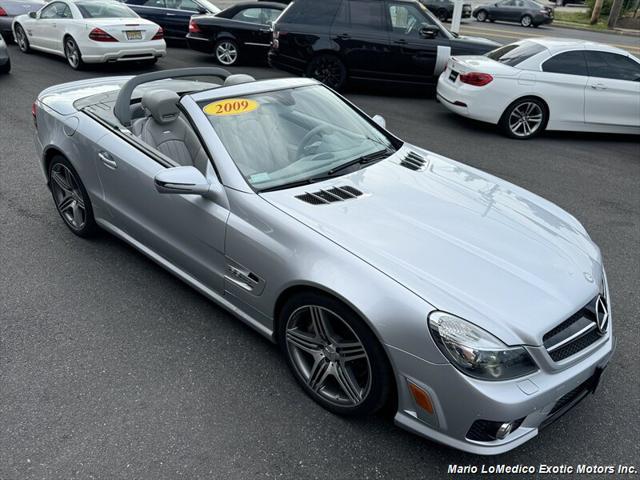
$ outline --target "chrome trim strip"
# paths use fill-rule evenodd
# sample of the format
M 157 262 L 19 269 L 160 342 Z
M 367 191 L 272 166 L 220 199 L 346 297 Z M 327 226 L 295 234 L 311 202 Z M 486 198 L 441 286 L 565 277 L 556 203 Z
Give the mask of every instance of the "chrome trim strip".
M 566 338 L 554 345 L 547 348 L 547 352 L 551 353 L 561 347 L 573 341 L 587 333 L 597 328 L 596 323 L 591 323 L 593 324 L 588 325 L 579 331 L 570 336 Z

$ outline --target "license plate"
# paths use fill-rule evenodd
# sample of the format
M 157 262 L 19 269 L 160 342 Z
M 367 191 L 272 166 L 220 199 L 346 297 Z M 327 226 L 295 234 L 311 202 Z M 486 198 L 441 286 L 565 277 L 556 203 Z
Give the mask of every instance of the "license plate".
M 449 76 L 449 80 L 455 83 L 456 80 L 459 74 L 459 73 L 453 70 L 452 70 Z
M 125 31 L 125 33 L 127 40 L 142 40 L 142 31 Z

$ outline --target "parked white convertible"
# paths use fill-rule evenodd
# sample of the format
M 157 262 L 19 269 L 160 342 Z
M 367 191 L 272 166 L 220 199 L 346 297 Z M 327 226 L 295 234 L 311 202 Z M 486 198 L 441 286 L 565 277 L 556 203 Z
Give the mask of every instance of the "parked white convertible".
M 442 104 L 456 113 L 473 119 L 496 124 L 511 138 L 528 139 L 546 130 L 558 130 L 640 134 L 640 60 L 624 50 L 588 41 L 546 38 L 524 40 L 501 47 L 482 56 L 463 56 L 450 58 L 446 69 L 439 78 L 436 95 Z
M 141 18 L 127 6 L 112 1 L 78 0 L 57 0 L 49 3 L 38 11 L 16 17 L 13 23 L 14 36 L 21 50 L 27 53 L 33 49 L 60 55 L 65 57 L 72 68 L 81 69 L 85 63 L 98 63 L 122 61 L 142 61 L 153 63 L 166 54 L 166 46 L 162 28 L 153 22 Z

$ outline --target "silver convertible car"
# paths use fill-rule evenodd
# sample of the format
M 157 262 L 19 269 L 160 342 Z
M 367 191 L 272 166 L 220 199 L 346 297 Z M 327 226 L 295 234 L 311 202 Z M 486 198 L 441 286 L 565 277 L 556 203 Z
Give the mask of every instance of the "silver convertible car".
M 396 405 L 395 423 L 424 437 L 477 454 L 498 454 L 524 443 L 596 389 L 614 348 L 609 295 L 600 251 L 577 220 L 554 204 L 493 176 L 405 142 L 387 131 L 382 117 L 371 118 L 347 100 L 316 81 L 298 78 L 257 81 L 246 75 L 232 75 L 219 68 L 193 68 L 73 82 L 49 88 L 38 96 L 33 110 L 42 170 L 60 216 L 72 232 L 84 238 L 101 228 L 121 238 L 279 345 L 291 370 L 305 392 L 326 409 L 342 415 L 368 415 L 387 404 Z

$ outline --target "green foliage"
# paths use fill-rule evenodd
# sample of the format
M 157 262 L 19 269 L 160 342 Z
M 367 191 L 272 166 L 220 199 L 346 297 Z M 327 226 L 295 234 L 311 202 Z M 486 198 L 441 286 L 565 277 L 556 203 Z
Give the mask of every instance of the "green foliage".
M 606 15 L 607 17 L 610 13 L 613 2 L 613 0 L 604 0 L 601 11 L 601 15 Z M 623 3 L 622 13 L 623 12 L 632 7 L 634 3 L 634 0 L 625 0 Z M 595 0 L 586 0 L 586 5 L 588 8 L 589 16 L 591 15 L 595 4 Z

